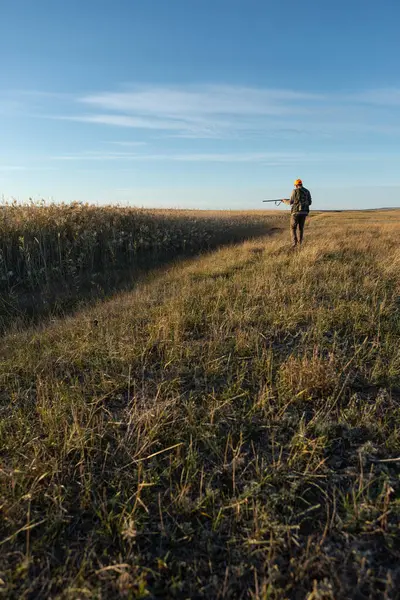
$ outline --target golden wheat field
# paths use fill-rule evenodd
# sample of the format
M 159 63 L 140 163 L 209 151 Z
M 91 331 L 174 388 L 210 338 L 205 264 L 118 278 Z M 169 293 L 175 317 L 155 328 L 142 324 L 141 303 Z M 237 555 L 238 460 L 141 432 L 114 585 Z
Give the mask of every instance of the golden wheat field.
M 0 217 L 2 236 L 0 241 L 3 331 L 0 346 L 0 597 L 12 599 L 200 598 L 278 600 L 398 599 L 400 565 L 400 211 L 313 213 L 308 219 L 303 248 L 291 251 L 286 212 L 218 213 L 131 212 L 107 207 L 32 207 L 4 209 Z M 123 289 L 109 289 L 101 297 L 82 300 L 82 282 L 94 273 L 129 272 L 139 252 L 144 256 L 167 255 L 169 260 L 156 268 L 151 262 Z M 51 287 L 53 295 L 68 281 L 81 302 L 32 320 L 35 299 Z M 19 296 L 30 304 L 26 316 Z

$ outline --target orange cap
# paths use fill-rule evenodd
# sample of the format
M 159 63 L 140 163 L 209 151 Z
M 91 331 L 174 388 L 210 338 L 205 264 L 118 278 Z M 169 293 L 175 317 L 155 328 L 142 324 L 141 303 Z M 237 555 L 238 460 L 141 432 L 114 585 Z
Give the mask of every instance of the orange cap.
M 294 183 L 294 186 L 302 185 L 302 180 L 300 179 L 296 179 Z

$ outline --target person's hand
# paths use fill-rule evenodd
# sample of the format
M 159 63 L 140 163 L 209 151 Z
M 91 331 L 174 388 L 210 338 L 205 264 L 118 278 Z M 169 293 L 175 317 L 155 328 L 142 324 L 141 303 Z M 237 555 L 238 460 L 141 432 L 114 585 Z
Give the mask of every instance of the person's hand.
M 290 204 L 290 199 L 282 199 L 282 202 L 285 204 Z

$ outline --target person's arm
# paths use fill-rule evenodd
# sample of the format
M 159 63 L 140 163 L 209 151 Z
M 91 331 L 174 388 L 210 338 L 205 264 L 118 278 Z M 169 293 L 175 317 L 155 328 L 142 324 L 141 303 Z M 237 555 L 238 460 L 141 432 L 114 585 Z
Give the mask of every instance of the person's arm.
M 313 204 L 312 203 L 312 199 L 311 194 L 312 193 L 308 192 L 308 197 L 309 195 L 308 201 L 309 199 L 309 205 Z
M 293 189 L 290 199 L 282 199 L 281 201 L 286 204 L 289 205 L 293 205 L 294 203 L 294 191 Z

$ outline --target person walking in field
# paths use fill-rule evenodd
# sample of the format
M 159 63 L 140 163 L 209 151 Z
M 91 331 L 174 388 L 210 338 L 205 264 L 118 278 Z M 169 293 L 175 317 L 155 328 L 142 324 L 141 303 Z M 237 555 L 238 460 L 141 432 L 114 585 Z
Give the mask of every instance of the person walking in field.
M 312 203 L 311 192 L 304 187 L 301 179 L 297 179 L 294 183 L 295 186 L 290 199 L 282 199 L 283 202 L 291 206 L 291 218 L 290 222 L 292 246 L 295 247 L 303 242 L 304 228 L 306 219 L 309 213 L 309 207 Z M 299 238 L 297 235 L 297 229 L 299 232 Z

